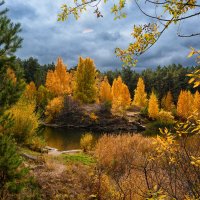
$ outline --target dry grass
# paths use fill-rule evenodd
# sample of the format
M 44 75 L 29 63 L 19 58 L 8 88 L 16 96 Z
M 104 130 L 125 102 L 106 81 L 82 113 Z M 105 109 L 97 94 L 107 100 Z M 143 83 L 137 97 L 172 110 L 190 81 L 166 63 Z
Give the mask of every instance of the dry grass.
M 165 195 L 165 199 L 183 199 L 187 196 L 194 199 L 200 197 L 200 170 L 198 166 L 193 166 L 191 162 L 191 156 L 200 157 L 200 139 L 199 135 L 186 138 L 182 138 L 174 142 L 166 138 L 161 139 L 146 138 L 140 135 L 128 135 L 105 135 L 101 138 L 100 138 L 96 147 L 95 155 L 98 162 L 98 167 L 108 174 L 120 194 L 118 199 L 125 199 L 138 200 L 152 197 L 149 191 L 154 192 L 157 199 L 160 194 Z

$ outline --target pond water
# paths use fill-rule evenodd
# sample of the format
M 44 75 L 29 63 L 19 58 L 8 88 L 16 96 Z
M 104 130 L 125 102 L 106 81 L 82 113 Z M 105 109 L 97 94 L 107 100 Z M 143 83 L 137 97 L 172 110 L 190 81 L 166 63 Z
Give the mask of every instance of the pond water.
M 80 147 L 80 140 L 81 136 L 87 132 L 89 131 L 87 131 L 79 129 L 75 129 L 59 128 L 45 127 L 44 131 L 43 132 L 45 140 L 48 146 L 56 148 L 59 150 L 66 150 L 79 149 Z M 92 132 L 94 139 L 96 140 L 100 137 L 101 133 L 96 133 Z

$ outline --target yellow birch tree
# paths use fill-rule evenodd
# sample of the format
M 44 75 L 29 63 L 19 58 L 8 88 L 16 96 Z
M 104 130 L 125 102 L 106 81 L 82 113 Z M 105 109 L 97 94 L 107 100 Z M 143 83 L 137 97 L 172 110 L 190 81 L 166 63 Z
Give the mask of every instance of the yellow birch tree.
M 74 97 L 84 103 L 92 103 L 96 101 L 97 94 L 96 79 L 97 72 L 96 71 L 96 67 L 93 60 L 89 58 L 84 59 L 81 57 L 80 56 L 76 73 L 75 82 L 75 86 Z

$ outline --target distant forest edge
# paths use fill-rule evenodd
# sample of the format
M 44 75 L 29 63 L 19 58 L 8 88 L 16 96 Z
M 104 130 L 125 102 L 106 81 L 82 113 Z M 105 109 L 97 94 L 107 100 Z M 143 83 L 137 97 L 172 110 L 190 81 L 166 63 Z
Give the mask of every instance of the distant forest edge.
M 172 91 L 171 92 L 176 103 L 181 90 L 190 90 L 193 94 L 196 90 L 188 82 L 190 78 L 185 75 L 191 73 L 200 68 L 200 66 L 184 67 L 180 64 L 176 65 L 177 64 L 172 64 L 167 66 L 159 66 L 156 68 L 148 68 L 140 72 L 136 72 L 135 67 L 123 67 L 122 69 L 114 70 L 115 71 L 110 70 L 105 72 L 98 71 L 98 75 L 101 80 L 105 76 L 107 76 L 109 83 L 112 85 L 114 79 L 121 76 L 124 83 L 128 86 L 131 95 L 133 98 L 134 91 L 137 85 L 137 82 L 140 76 L 143 78 L 145 85 L 145 90 L 149 95 L 153 89 L 156 93 L 159 100 L 160 100 L 165 96 L 168 91 Z M 16 62 L 21 66 L 24 74 L 24 78 L 27 83 L 34 82 L 37 87 L 41 85 L 45 85 L 46 77 L 48 70 L 52 70 L 56 67 L 54 63 L 49 64 L 41 65 L 37 59 L 30 57 L 29 59 L 23 60 L 18 58 Z M 68 69 L 69 72 L 76 70 L 77 66 Z

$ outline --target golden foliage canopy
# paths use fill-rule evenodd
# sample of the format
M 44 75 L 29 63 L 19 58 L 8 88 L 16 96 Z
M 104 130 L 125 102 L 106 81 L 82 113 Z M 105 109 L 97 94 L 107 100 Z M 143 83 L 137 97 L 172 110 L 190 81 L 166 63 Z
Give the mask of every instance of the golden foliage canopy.
M 181 117 L 186 119 L 187 118 L 191 115 L 193 110 L 192 111 L 193 103 L 193 96 L 190 91 L 181 90 L 181 91 L 178 98 L 177 107 L 177 114 Z
M 193 112 L 197 114 L 199 120 L 200 118 L 200 94 L 197 90 L 194 95 L 193 108 Z
M 104 77 L 104 80 L 101 82 L 99 94 L 101 103 L 102 102 L 111 102 L 112 100 L 112 95 L 111 86 L 108 81 L 107 77 Z
M 74 97 L 79 100 L 85 103 L 91 103 L 96 101 L 97 94 L 96 79 L 97 72 L 96 71 L 96 67 L 93 60 L 89 58 L 84 59 L 81 57 L 80 56 L 76 73 L 75 82 L 75 86 Z
M 137 87 L 134 92 L 135 92 L 134 98 L 133 101 L 133 105 L 137 106 L 141 108 L 144 108 L 147 104 L 147 93 L 145 91 L 145 85 L 143 79 L 140 77 L 138 80 Z
M 158 100 L 154 92 L 152 92 L 150 96 L 148 107 L 148 111 L 149 117 L 154 118 L 152 119 L 156 119 L 158 117 L 159 111 L 159 107 Z
M 112 103 L 112 112 L 115 113 L 122 113 L 128 108 L 129 108 L 131 101 L 131 99 L 128 87 L 127 86 L 124 82 L 123 84 L 122 78 L 120 76 L 116 79 L 114 79 L 112 87 L 112 98 L 113 96 Z
M 53 70 L 49 70 L 47 74 L 46 81 L 46 86 L 48 90 L 56 96 L 67 94 L 69 94 L 72 92 L 71 87 L 71 77 L 70 73 L 67 72 L 67 68 L 64 64 L 62 59 L 59 57 L 56 64 L 54 72 Z

